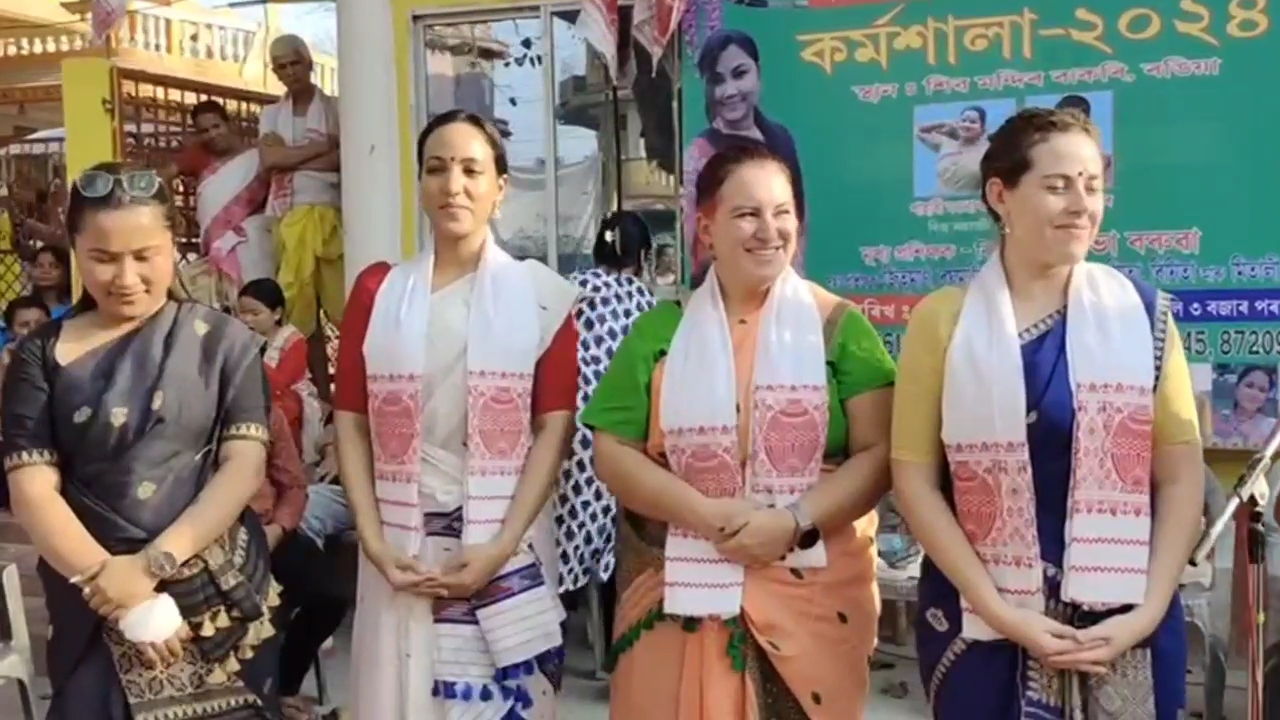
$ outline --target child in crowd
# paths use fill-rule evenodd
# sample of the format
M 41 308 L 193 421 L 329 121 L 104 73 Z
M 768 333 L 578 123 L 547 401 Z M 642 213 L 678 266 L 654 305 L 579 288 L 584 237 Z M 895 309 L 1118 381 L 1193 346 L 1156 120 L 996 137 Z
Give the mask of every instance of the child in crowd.
M 26 335 L 30 332 L 51 319 L 51 314 L 47 305 L 39 298 L 33 295 L 23 295 L 12 300 L 6 305 L 3 313 L 4 325 L 3 341 L 7 350 L 9 346 Z

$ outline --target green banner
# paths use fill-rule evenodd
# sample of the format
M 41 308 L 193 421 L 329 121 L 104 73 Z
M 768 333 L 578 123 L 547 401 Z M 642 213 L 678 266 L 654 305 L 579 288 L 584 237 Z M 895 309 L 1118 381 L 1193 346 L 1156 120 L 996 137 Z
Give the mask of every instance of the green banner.
M 726 143 L 745 136 L 768 145 L 800 174 L 806 234 L 803 263 L 807 276 L 858 302 L 896 353 L 897 336 L 919 297 L 942 285 L 964 282 L 978 268 L 994 235 L 980 198 L 977 164 L 989 134 L 1019 108 L 1067 106 L 1085 110 L 1100 128 L 1107 165 L 1107 211 L 1092 257 L 1172 292 L 1188 353 L 1196 360 L 1235 364 L 1267 357 L 1274 369 L 1280 330 L 1280 244 L 1267 226 L 1280 166 L 1280 97 L 1271 74 L 1280 59 L 1267 0 L 1144 0 L 1082 3 L 1003 0 L 917 0 L 909 2 L 810 3 L 805 7 L 698 6 L 694 13 L 702 22 L 686 48 L 682 83 L 686 219 L 691 217 L 692 178 L 703 160 Z

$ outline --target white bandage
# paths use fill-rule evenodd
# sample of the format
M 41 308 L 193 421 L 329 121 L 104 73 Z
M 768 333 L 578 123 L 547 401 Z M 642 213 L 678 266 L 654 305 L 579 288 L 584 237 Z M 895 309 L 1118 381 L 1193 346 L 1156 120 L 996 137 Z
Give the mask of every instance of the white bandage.
M 128 610 L 120 621 L 119 626 L 126 639 L 135 643 L 162 643 L 174 636 L 182 626 L 183 619 L 176 603 L 170 595 L 161 593 L 143 603 Z

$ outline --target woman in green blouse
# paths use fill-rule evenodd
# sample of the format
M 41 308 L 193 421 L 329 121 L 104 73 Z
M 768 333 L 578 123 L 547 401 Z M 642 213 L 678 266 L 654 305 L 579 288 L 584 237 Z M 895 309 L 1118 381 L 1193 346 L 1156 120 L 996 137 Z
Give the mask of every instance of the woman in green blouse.
M 894 365 L 870 322 L 849 303 L 796 276 L 789 266 L 796 235 L 794 198 L 785 164 L 758 148 L 717 154 L 699 176 L 699 238 L 713 248 L 713 271 L 685 306 L 665 301 L 636 320 L 581 418 L 595 433 L 596 472 L 624 506 L 618 542 L 618 605 L 612 654 L 617 664 L 611 680 L 611 717 L 615 720 L 708 720 L 860 718 L 865 706 L 878 612 L 875 588 L 875 507 L 889 486 L 887 459 Z M 690 354 L 688 347 L 722 336 L 723 367 L 707 361 L 708 350 Z M 727 423 L 709 422 L 717 387 L 729 387 Z M 812 384 L 782 382 L 791 365 L 816 374 Z M 780 391 L 812 387 L 816 395 L 779 399 Z M 726 430 L 723 442 L 708 446 L 705 438 Z M 676 550 L 682 541 L 707 553 Z M 693 562 L 692 574 L 680 575 L 682 564 Z M 679 417 L 704 418 L 680 424 Z

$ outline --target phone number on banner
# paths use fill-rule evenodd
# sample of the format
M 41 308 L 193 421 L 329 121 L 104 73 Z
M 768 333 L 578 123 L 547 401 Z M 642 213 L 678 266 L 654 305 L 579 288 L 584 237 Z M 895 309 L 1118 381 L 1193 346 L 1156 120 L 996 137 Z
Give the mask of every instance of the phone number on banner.
M 1280 349 L 1280 326 L 1270 327 L 1210 326 L 1194 325 L 1180 328 L 1184 350 L 1191 361 L 1224 361 L 1236 359 L 1268 359 L 1275 361 L 1277 353 Z

